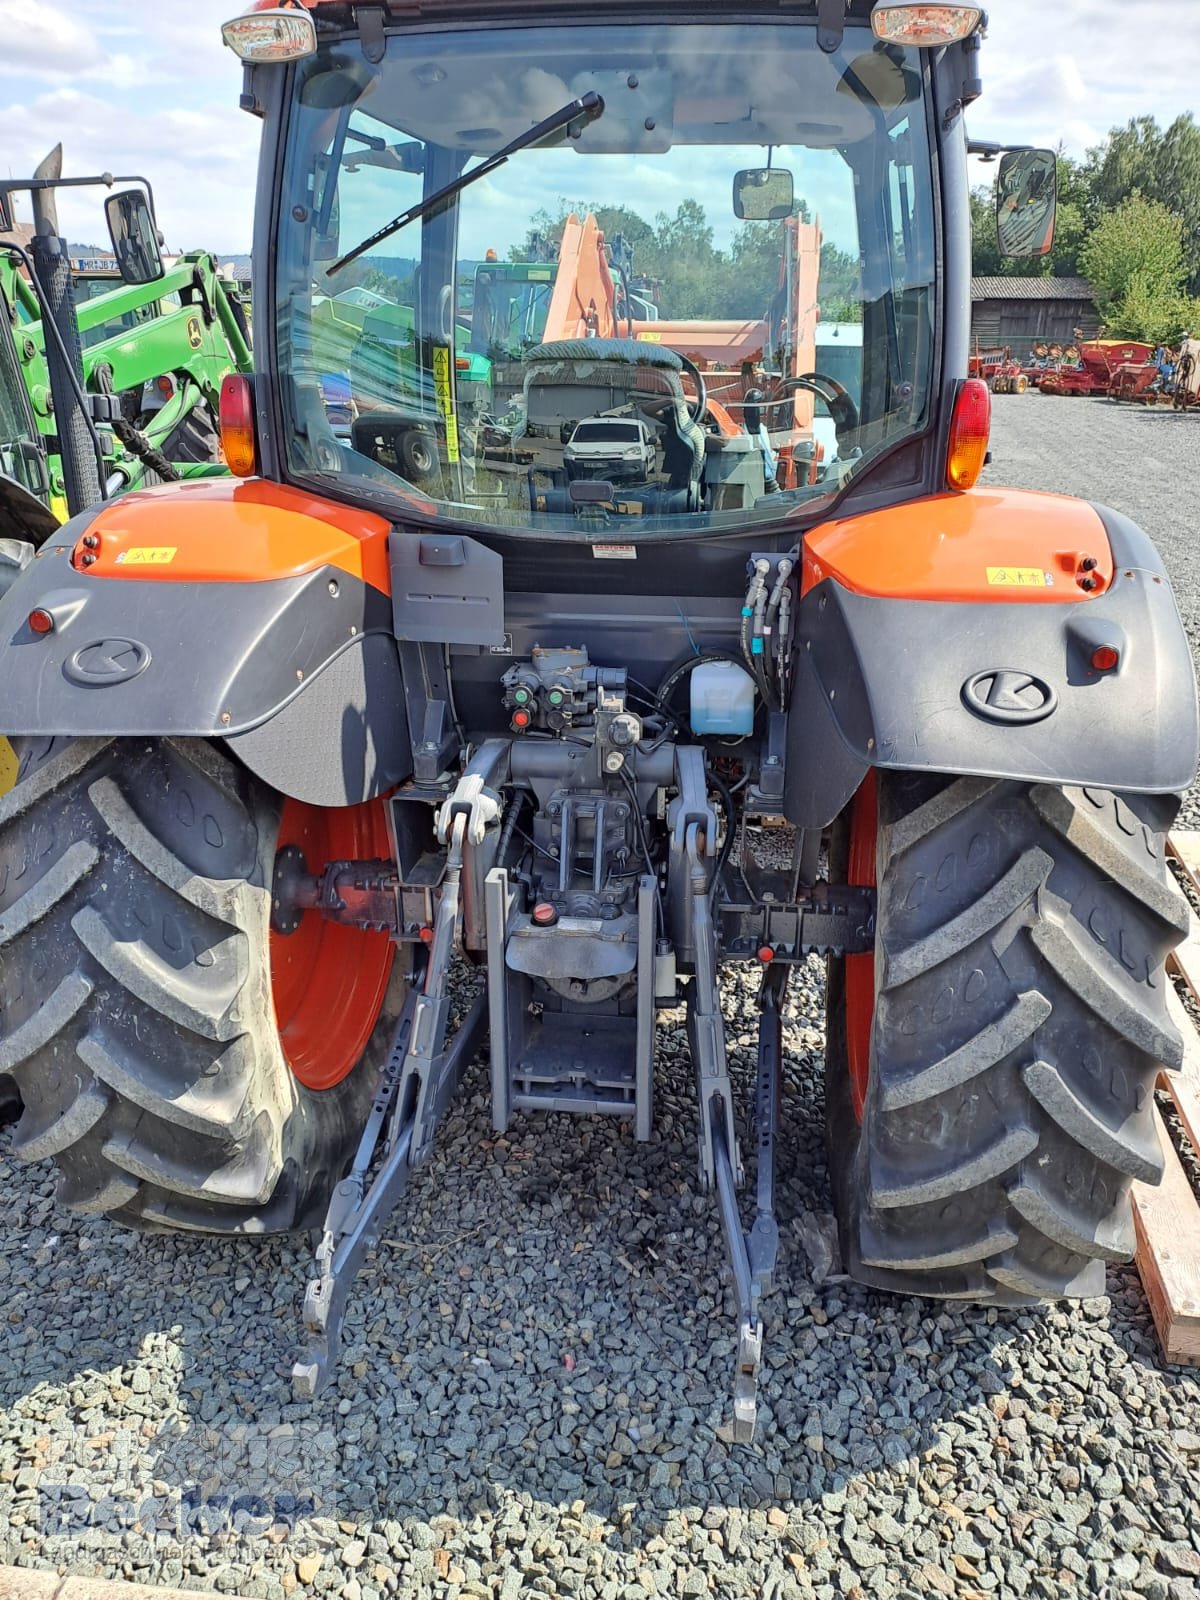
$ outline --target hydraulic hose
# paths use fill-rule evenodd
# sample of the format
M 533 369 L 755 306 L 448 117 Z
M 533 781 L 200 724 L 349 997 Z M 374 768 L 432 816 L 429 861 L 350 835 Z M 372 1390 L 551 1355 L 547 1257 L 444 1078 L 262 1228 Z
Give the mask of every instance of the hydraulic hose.
M 90 411 L 88 400 L 58 326 L 52 316 L 33 258 L 16 242 L 5 242 L 3 249 L 19 258 L 25 268 L 40 310 L 44 337 L 53 342 L 63 370 L 79 408 L 94 451 L 100 488 L 97 498 L 105 499 L 106 461 L 103 443 Z

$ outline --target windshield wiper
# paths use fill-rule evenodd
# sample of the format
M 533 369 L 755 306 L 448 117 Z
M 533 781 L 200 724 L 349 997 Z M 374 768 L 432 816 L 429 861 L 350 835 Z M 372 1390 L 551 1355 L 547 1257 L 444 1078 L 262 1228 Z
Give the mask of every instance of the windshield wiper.
M 464 189 L 499 168 L 513 154 L 537 144 L 578 120 L 594 122 L 604 113 L 605 103 L 600 94 L 590 91 L 583 96 L 566 104 L 550 116 L 532 127 L 468 172 L 443 187 L 417 205 L 410 208 L 337 260 L 327 271 L 330 276 L 411 223 L 425 216 Z

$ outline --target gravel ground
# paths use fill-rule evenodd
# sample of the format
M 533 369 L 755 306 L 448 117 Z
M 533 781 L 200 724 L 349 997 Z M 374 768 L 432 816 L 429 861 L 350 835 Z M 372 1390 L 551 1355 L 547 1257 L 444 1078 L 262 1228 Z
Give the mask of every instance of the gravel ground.
M 16 1167 L 0 1134 L 0 1173 L 8 1198 L 0 1250 L 0 1559 L 266 1596 L 311 1592 L 367 1600 L 387 1594 L 508 1600 L 534 1595 L 738 1597 L 1117 1595 L 1200 1600 L 1200 1382 L 1161 1363 L 1136 1273 L 1113 1269 L 1107 1298 L 1048 1312 L 999 1312 L 880 1297 L 835 1278 L 813 1281 L 804 1239 L 819 1238 L 830 1200 L 822 1142 L 821 969 L 810 966 L 794 982 L 786 1033 L 782 1285 L 771 1306 L 758 1443 L 742 1450 L 723 1442 L 733 1348 L 715 1209 L 695 1186 L 694 1102 L 680 1016 L 666 1032 L 655 1140 L 641 1148 L 610 1122 L 518 1121 L 506 1140 L 491 1137 L 482 1063 L 353 1298 L 345 1356 L 334 1390 L 311 1408 L 291 1404 L 288 1378 L 308 1257 L 296 1244 L 141 1239 L 55 1210 L 49 1169 Z M 1192 628 L 1200 622 L 1200 560 L 1178 515 L 1200 438 L 1200 422 L 1032 395 L 998 400 L 994 479 L 1090 493 L 1132 513 L 1162 542 Z M 752 1066 L 754 1017 L 750 987 L 730 979 L 730 1043 L 743 1084 Z

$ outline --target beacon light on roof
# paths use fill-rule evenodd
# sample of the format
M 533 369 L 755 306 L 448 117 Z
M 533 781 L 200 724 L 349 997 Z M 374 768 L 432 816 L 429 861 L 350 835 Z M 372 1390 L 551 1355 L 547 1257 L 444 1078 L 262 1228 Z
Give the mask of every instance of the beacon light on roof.
M 243 61 L 253 64 L 279 63 L 302 59 L 313 54 L 317 49 L 316 30 L 313 20 L 307 11 L 276 7 L 235 18 L 222 26 L 223 41 Z
M 877 37 L 884 42 L 921 48 L 937 48 L 966 40 L 984 22 L 983 7 L 953 3 L 949 0 L 926 0 L 920 4 L 899 3 L 895 0 L 878 0 L 871 17 L 872 28 Z

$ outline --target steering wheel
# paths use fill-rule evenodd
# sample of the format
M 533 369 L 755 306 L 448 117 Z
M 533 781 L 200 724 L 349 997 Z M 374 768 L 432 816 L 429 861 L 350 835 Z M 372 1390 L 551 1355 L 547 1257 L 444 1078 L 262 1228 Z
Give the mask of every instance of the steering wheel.
M 688 404 L 689 420 L 694 424 L 701 425 L 707 410 L 707 391 L 703 375 L 691 360 L 681 355 L 682 368 L 692 380 L 696 388 L 696 398 Z
M 846 437 L 856 432 L 861 424 L 858 411 L 853 399 L 841 383 L 825 374 L 813 371 L 788 380 L 781 386 L 781 392 L 801 388 L 806 389 L 825 401 L 833 421 L 839 446 L 843 443 Z

